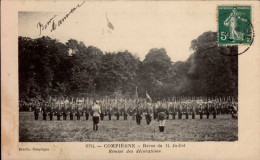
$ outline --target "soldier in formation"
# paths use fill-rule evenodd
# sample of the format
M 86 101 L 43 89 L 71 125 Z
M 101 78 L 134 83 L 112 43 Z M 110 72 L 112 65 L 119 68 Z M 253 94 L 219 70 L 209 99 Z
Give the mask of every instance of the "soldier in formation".
M 207 98 L 203 97 L 189 98 L 176 98 L 160 101 L 158 101 L 155 103 L 148 99 L 120 99 L 118 98 L 114 99 L 106 98 L 99 100 L 100 110 L 100 120 L 111 120 L 114 115 L 117 120 L 120 120 L 121 115 L 123 120 L 127 120 L 128 116 L 132 116 L 132 120 L 136 121 L 137 125 L 141 125 L 143 117 L 145 118 L 146 125 L 150 125 L 152 119 L 157 120 L 159 115 L 159 111 L 163 108 L 165 112 L 165 119 L 170 119 L 174 120 L 179 119 L 196 119 L 196 115 L 198 115 L 199 119 L 209 119 L 211 118 L 216 119 L 219 114 L 230 114 L 232 118 L 237 119 L 238 114 L 238 104 L 236 98 Z M 94 99 L 88 98 L 85 99 L 73 98 L 70 100 L 62 98 L 59 99 L 55 98 L 48 101 L 37 101 L 25 102 L 23 101 L 19 102 L 19 111 L 29 111 L 31 107 L 31 109 L 34 113 L 34 119 L 38 121 L 41 116 L 44 121 L 47 121 L 47 115 L 52 122 L 56 116 L 55 120 L 61 120 L 66 121 L 68 116 L 70 121 L 74 121 L 74 116 L 76 116 L 76 120 L 80 120 L 81 116 L 85 116 L 85 121 L 89 120 L 89 117 L 95 115 L 92 111 L 94 105 L 96 104 Z

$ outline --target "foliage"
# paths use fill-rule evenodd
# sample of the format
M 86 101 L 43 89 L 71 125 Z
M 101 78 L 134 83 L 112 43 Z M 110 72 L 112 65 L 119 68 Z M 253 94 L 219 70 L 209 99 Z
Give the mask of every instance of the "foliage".
M 217 32 L 206 32 L 193 41 L 192 39 L 190 48 L 194 53 L 185 61 L 172 62 L 164 48 L 154 48 L 150 50 L 143 61 L 128 51 L 109 53 L 104 53 L 99 49 L 93 46 L 87 46 L 82 42 L 71 39 L 65 44 L 59 42 L 58 40 L 47 37 L 42 37 L 37 39 L 33 39 L 25 37 L 19 37 L 19 91 L 20 99 L 28 100 L 29 99 L 46 99 L 50 96 L 73 96 L 86 95 L 113 96 L 117 94 L 123 95 L 127 97 L 134 97 L 136 93 L 136 86 L 138 90 L 139 97 L 145 97 L 147 91 L 153 100 L 160 100 L 170 98 L 174 96 L 237 96 L 238 90 L 238 60 L 237 56 L 226 56 L 225 54 L 232 52 L 237 53 L 237 47 L 219 47 L 217 44 Z

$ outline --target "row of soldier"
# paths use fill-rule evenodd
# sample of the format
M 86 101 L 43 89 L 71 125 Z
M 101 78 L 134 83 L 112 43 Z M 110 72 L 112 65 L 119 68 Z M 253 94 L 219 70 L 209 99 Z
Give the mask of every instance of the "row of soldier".
M 211 114 L 215 120 L 217 114 L 231 114 L 233 118 L 237 118 L 237 113 L 238 105 L 236 101 L 232 100 L 223 101 L 211 100 L 196 100 L 174 101 L 159 101 L 155 103 L 148 102 L 145 100 L 112 100 L 104 99 L 99 101 L 101 108 L 100 120 L 103 120 L 106 115 L 110 121 L 113 114 L 118 121 L 122 115 L 126 121 L 128 116 L 132 116 L 133 119 L 136 119 L 138 125 L 143 116 L 145 116 L 148 125 L 151 122 L 152 116 L 155 120 L 157 117 L 157 112 L 158 108 L 164 108 L 166 112 L 166 117 L 168 120 L 171 116 L 173 119 L 182 119 L 183 115 L 187 120 L 191 114 L 192 119 L 195 119 L 195 115 L 199 115 L 201 120 L 205 114 L 208 119 Z M 53 116 L 57 116 L 57 120 L 61 120 L 63 116 L 63 120 L 67 120 L 67 116 L 72 121 L 75 115 L 77 120 L 79 120 L 81 116 L 85 116 L 87 121 L 92 112 L 93 100 L 90 99 L 86 100 L 82 100 L 78 100 L 75 102 L 66 100 L 62 101 L 37 102 L 31 103 L 31 107 L 34 112 L 35 120 L 38 120 L 39 113 L 42 113 L 43 120 L 47 120 L 48 115 L 50 120 L 53 120 Z M 19 104 L 21 108 L 24 107 L 23 104 Z

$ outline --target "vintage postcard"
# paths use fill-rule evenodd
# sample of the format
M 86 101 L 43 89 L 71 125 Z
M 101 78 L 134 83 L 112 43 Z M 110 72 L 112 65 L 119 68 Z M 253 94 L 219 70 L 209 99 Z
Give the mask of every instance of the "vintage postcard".
M 37 1 L 17 1 L 1 1 L 1 116 L 2 160 L 36 159 L 229 159 L 257 159 L 260 155 L 260 98 L 260 1 L 109 1 L 89 1 L 85 0 L 65 1 L 53 1 L 49 0 Z

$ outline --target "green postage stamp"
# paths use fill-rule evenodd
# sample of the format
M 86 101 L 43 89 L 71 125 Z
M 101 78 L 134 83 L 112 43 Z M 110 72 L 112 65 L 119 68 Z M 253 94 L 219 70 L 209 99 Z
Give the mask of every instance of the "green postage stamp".
M 251 6 L 218 6 L 218 44 L 221 45 L 239 45 L 237 44 L 251 45 L 253 41 L 253 28 L 251 20 L 252 20 L 251 10 Z

